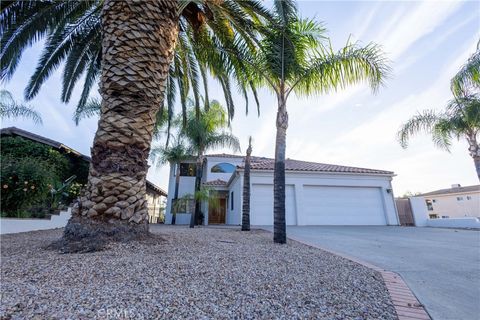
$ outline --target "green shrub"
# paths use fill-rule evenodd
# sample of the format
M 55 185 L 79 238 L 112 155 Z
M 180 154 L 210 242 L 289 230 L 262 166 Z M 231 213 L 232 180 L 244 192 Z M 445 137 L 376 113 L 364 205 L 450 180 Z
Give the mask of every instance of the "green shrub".
M 52 186 L 58 179 L 56 173 L 52 172 L 48 163 L 32 158 L 17 158 L 9 156 L 2 156 L 0 181 L 1 189 L 1 210 L 3 215 L 12 216 L 23 215 L 26 210 L 33 206 L 44 205 L 50 196 L 50 190 Z

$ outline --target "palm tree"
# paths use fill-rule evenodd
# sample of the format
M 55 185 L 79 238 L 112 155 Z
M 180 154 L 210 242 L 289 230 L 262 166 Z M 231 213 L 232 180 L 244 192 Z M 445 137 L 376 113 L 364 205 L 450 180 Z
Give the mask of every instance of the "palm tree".
M 195 193 L 200 192 L 203 167 L 203 157 L 208 150 L 220 147 L 225 147 L 230 148 L 236 151 L 240 150 L 240 145 L 238 139 L 230 133 L 225 131 L 228 126 L 228 121 L 224 110 L 218 101 L 213 100 L 209 104 L 208 110 L 202 110 L 198 113 L 196 109 L 188 113 L 187 121 L 187 125 L 183 127 L 182 132 L 189 143 L 192 150 L 195 152 L 196 160 Z M 200 206 L 201 202 L 195 198 L 195 212 L 191 217 L 190 228 L 193 228 L 200 214 Z
M 20 103 L 14 100 L 13 95 L 9 91 L 5 90 L 0 90 L 0 118 L 10 118 L 14 119 L 19 117 L 27 119 L 27 118 L 31 119 L 36 123 L 42 123 L 42 119 L 38 112 L 34 111 L 30 106 Z
M 73 215 L 64 232 L 64 249 L 73 251 L 94 250 L 103 246 L 107 241 L 131 238 L 142 237 L 147 233 L 146 175 L 148 167 L 147 160 L 154 131 L 155 117 L 165 100 L 171 103 L 173 87 L 172 74 L 176 77 L 187 77 L 186 73 L 171 69 L 181 69 L 174 61 L 177 57 L 175 50 L 181 33 L 186 32 L 192 40 L 203 39 L 197 48 L 210 47 L 211 51 L 193 51 L 202 62 L 198 69 L 203 78 L 201 67 L 214 73 L 218 70 L 227 70 L 220 73 L 222 86 L 228 90 L 231 86 L 230 80 L 235 76 L 240 87 L 247 88 L 248 78 L 241 72 L 243 64 L 238 51 L 246 51 L 252 47 L 256 22 L 267 13 L 257 1 L 208 1 L 204 0 L 188 1 L 145 1 L 123 0 L 55 1 L 18 1 L 2 2 L 0 25 L 2 34 L 0 59 L 2 79 L 7 79 L 12 75 L 24 49 L 38 39 L 47 37 L 45 51 L 34 74 L 34 81 L 26 89 L 27 97 L 33 96 L 38 90 L 40 85 L 63 60 L 74 68 L 66 68 L 64 79 L 78 79 L 85 69 L 90 83 L 85 82 L 84 92 L 88 92 L 95 77 L 90 76 L 96 69 L 100 79 L 101 113 L 91 152 L 92 159 L 86 191 L 72 211 Z M 67 99 L 72 82 L 66 88 L 63 96 Z M 230 53 L 226 54 L 218 48 L 228 48 Z M 190 64 L 188 74 L 196 73 Z M 189 93 L 183 88 L 182 99 Z M 101 51 L 95 48 L 99 43 L 101 38 Z M 192 82 L 192 87 L 198 87 L 199 82 Z M 233 100 L 229 97 L 228 104 L 231 108 Z M 88 94 L 82 94 L 82 98 L 88 99 Z
M 274 20 L 266 27 L 265 36 L 259 43 L 258 55 L 251 57 L 242 57 L 256 72 L 256 83 L 270 88 L 276 96 L 278 104 L 276 122 L 277 131 L 275 149 L 274 186 L 274 242 L 279 243 L 286 243 L 285 204 L 285 167 L 286 133 L 288 125 L 287 101 L 292 91 L 298 96 L 305 96 L 330 92 L 363 81 L 367 82 L 374 92 L 381 85 L 389 70 L 387 63 L 378 46 L 372 44 L 362 47 L 348 42 L 346 46 L 337 52 L 333 51 L 331 45 L 324 45 L 324 28 L 314 21 L 298 18 L 295 3 L 291 0 L 276 0 L 274 4 Z
M 252 143 L 252 138 L 250 135 L 249 140 L 249 144 L 246 153 L 244 169 L 244 176 L 243 193 L 242 216 L 242 224 L 241 231 L 250 231 L 250 167 L 252 148 L 251 141 Z
M 478 138 L 480 129 L 480 42 L 479 40 L 476 52 L 470 57 L 466 63 L 451 80 L 451 90 L 454 98 L 448 102 L 445 112 L 436 112 L 433 110 L 427 110 L 420 112 L 403 124 L 397 134 L 399 142 L 403 148 L 407 148 L 409 139 L 411 136 L 421 132 L 426 132 L 431 134 L 434 144 L 438 147 L 450 152 L 451 141 L 453 137 L 459 140 L 464 137 L 467 140 L 469 153 L 473 160 L 479 181 L 480 179 L 480 148 Z
M 46 43 L 37 67 L 25 90 L 25 99 L 32 99 L 51 74 L 64 62 L 61 100 L 66 103 L 70 101 L 74 87 L 84 74 L 83 90 L 76 108 L 76 115 L 84 113 L 91 115 L 91 105 L 89 95 L 93 86 L 100 79 L 102 54 L 102 28 L 101 15 L 104 0 L 70 1 L 54 1 L 18 0 L 16 1 L 3 1 L 0 17 L 0 28 L 2 32 L 0 56 L 0 78 L 5 81 L 10 79 L 15 71 L 24 49 L 42 38 L 46 38 Z M 228 48 L 232 51 L 239 51 L 253 48 L 253 39 L 256 33 L 255 24 L 260 17 L 269 18 L 269 13 L 255 0 L 250 0 L 239 2 L 228 0 L 219 2 L 218 1 L 186 1 L 173 5 L 181 14 L 174 17 L 178 22 L 179 33 L 175 46 L 175 55 L 171 64 L 166 85 L 166 106 L 172 110 L 177 90 L 184 110 L 188 92 L 191 88 L 198 107 L 199 91 L 203 81 L 204 94 L 208 99 L 207 74 L 211 75 L 221 83 L 229 109 L 233 113 L 233 101 L 231 97 L 231 78 L 235 81 L 246 95 L 247 88 L 252 89 L 258 105 L 255 89 L 242 72 L 243 64 L 236 54 L 225 54 L 220 48 Z
M 401 145 L 405 149 L 408 145 L 408 141 L 411 136 L 423 131 L 431 134 L 434 144 L 440 148 L 449 151 L 452 138 L 460 139 L 464 138 L 468 141 L 470 155 L 473 159 L 478 178 L 480 181 L 480 148 L 478 139 L 478 135 L 480 131 L 480 100 L 477 94 L 465 97 L 457 97 L 453 99 L 447 104 L 446 111 L 438 113 L 432 110 L 427 110 L 417 114 L 402 125 L 398 133 L 398 138 Z
M 173 209 L 175 203 L 178 199 L 178 195 L 180 179 L 180 163 L 186 159 L 190 158 L 191 153 L 185 145 L 180 137 L 178 137 L 175 142 L 174 146 L 167 146 L 159 147 L 152 149 L 151 156 L 158 164 L 164 164 L 169 163 L 173 166 L 175 166 L 175 187 L 174 196 L 172 200 L 171 210 L 172 220 L 172 225 L 176 224 L 175 223 L 176 217 L 176 210 Z

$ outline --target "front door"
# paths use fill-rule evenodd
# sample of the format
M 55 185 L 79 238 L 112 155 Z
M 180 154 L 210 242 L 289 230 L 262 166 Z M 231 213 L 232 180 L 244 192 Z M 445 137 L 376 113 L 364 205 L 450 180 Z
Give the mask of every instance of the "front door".
M 224 198 L 217 198 L 209 204 L 209 212 L 208 223 L 211 224 L 225 224 L 226 203 L 226 199 Z

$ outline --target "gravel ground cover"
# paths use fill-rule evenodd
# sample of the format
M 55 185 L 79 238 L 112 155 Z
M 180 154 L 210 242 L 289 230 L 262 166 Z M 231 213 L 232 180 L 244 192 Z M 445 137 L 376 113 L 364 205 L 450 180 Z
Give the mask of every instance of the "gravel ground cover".
M 62 254 L 42 248 L 61 236 L 62 230 L 51 230 L 1 236 L 1 295 L 0 318 L 5 319 L 156 319 L 398 319 L 380 274 L 362 266 L 326 252 L 291 241 L 286 245 L 273 245 L 271 233 L 263 231 L 242 232 L 235 229 L 201 228 L 189 229 L 183 226 L 152 226 L 151 230 L 163 238 L 141 243 L 115 244 L 105 251 L 85 254 Z

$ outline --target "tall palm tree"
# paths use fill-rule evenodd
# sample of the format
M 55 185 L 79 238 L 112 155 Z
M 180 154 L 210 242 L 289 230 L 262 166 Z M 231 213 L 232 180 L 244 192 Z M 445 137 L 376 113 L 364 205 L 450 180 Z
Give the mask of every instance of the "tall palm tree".
M 86 191 L 72 211 L 73 215 L 64 232 L 65 250 L 81 251 L 95 242 L 100 247 L 109 240 L 132 238 L 145 235 L 147 230 L 146 177 L 148 166 L 147 160 L 153 135 L 156 115 L 166 99 L 171 102 L 172 76 L 172 63 L 177 57 L 175 51 L 179 38 L 179 32 L 188 32 L 191 39 L 203 39 L 199 48 L 213 44 L 213 49 L 208 52 L 197 50 L 198 57 L 205 59 L 199 68 L 200 74 L 208 68 L 213 75 L 220 68 L 228 71 L 220 73 L 222 86 L 227 89 L 231 87 L 231 78 L 238 74 L 242 75 L 242 62 L 237 51 L 245 51 L 252 47 L 255 35 L 255 24 L 261 16 L 268 14 L 257 1 L 212 0 L 178 1 L 163 0 L 147 1 L 122 0 L 58 1 L 4 1 L 0 18 L 2 37 L 0 58 L 2 79 L 6 79 L 13 74 L 23 50 L 36 40 L 47 36 L 46 50 L 34 75 L 36 80 L 26 90 L 27 96 L 34 95 L 42 81 L 65 59 L 71 59 L 74 69 L 64 72 L 80 75 L 82 70 L 93 71 L 100 66 L 101 113 L 91 152 L 92 159 Z M 237 81 L 240 87 L 246 88 L 249 82 L 247 76 L 239 76 Z M 100 36 L 101 50 L 94 50 Z M 226 54 L 218 48 L 228 48 L 230 53 Z M 194 74 L 194 70 L 190 64 L 188 74 Z M 73 51 L 72 46 L 78 43 L 82 44 Z M 182 100 L 187 94 L 187 90 L 183 88 Z M 192 82 L 192 87 L 198 87 L 198 82 Z M 67 75 L 65 79 L 79 79 Z M 181 77 L 180 72 L 176 72 L 176 77 Z M 86 83 L 87 91 L 92 87 Z M 68 89 L 63 96 L 68 97 Z M 230 96 L 228 104 L 233 102 Z M 92 82 L 95 77 L 88 77 Z
M 173 146 L 165 146 L 154 148 L 152 149 L 151 156 L 157 164 L 164 164 L 168 163 L 175 167 L 175 187 L 174 196 L 172 200 L 171 210 L 172 220 L 172 225 L 175 225 L 176 219 L 176 212 L 173 205 L 178 199 L 179 186 L 180 180 L 180 165 L 182 161 L 186 160 L 191 157 L 191 153 L 183 142 L 182 138 L 178 137 L 175 142 Z
M 242 57 L 256 72 L 256 83 L 270 88 L 277 97 L 277 106 L 274 181 L 274 242 L 279 243 L 286 243 L 285 202 L 285 166 L 286 134 L 288 123 L 287 102 L 292 91 L 298 96 L 305 96 L 330 92 L 364 81 L 370 85 L 373 91 L 377 90 L 382 83 L 389 70 L 387 63 L 378 46 L 372 44 L 362 47 L 356 44 L 349 43 L 338 52 L 334 52 L 331 45 L 325 45 L 324 28 L 313 20 L 299 19 L 294 1 L 290 0 L 276 0 L 274 4 L 274 20 L 266 28 L 265 35 L 259 43 L 258 55 L 250 58 Z
M 187 125 L 183 127 L 182 132 L 189 143 L 191 149 L 195 152 L 196 160 L 195 193 L 200 192 L 202 174 L 203 170 L 203 159 L 205 154 L 208 150 L 220 147 L 225 147 L 230 148 L 234 151 L 240 150 L 240 145 L 238 139 L 233 135 L 225 130 L 228 126 L 228 122 L 227 117 L 223 108 L 218 101 L 213 100 L 209 104 L 208 110 L 201 110 L 198 114 L 198 110 L 193 110 L 188 113 L 187 121 Z M 197 198 L 195 201 L 195 212 L 191 217 L 190 228 L 193 228 L 200 214 L 200 202 Z
M 0 90 L 0 118 L 6 119 L 7 118 L 15 119 L 21 117 L 19 118 L 32 119 L 36 123 L 42 124 L 41 116 L 30 106 L 20 103 L 15 100 L 10 92 L 6 90 Z
M 480 100 L 478 94 L 465 97 L 457 97 L 453 99 L 447 104 L 446 111 L 442 112 L 436 112 L 433 110 L 427 110 L 417 114 L 402 125 L 398 133 L 398 139 L 403 148 L 408 147 L 408 141 L 411 136 L 423 131 L 431 134 L 434 144 L 440 148 L 449 151 L 452 138 L 460 139 L 464 138 L 468 141 L 469 153 L 473 160 L 479 181 L 480 181 L 480 147 L 478 137 L 480 130 Z
M 249 144 L 246 153 L 244 169 L 243 195 L 242 214 L 242 224 L 241 231 L 250 231 L 250 173 L 252 146 L 252 138 L 250 135 L 249 140 Z
M 68 1 L 54 1 L 18 0 L 16 1 L 3 1 L 0 16 L 0 28 L 2 32 L 2 38 L 0 42 L 0 78 L 5 81 L 10 79 L 15 71 L 24 49 L 42 38 L 46 38 L 46 43 L 37 67 L 24 91 L 26 99 L 33 98 L 50 75 L 64 62 L 61 98 L 62 102 L 69 102 L 75 85 L 84 77 L 83 89 L 76 110 L 76 115 L 84 112 L 91 115 L 90 91 L 100 78 L 102 54 L 102 29 L 101 16 L 104 0 Z M 269 13 L 255 0 L 238 2 L 229 0 L 219 2 L 215 1 L 202 0 L 200 1 L 183 1 L 175 5 L 180 13 L 176 18 L 179 25 L 179 32 L 175 47 L 176 52 L 169 71 L 165 103 L 172 111 L 175 98 L 178 92 L 184 111 L 189 89 L 193 91 L 194 99 L 198 99 L 201 85 L 205 91 L 204 95 L 208 98 L 207 75 L 212 75 L 221 83 L 229 109 L 233 113 L 233 101 L 231 97 L 231 80 L 234 80 L 244 93 L 250 88 L 256 99 L 256 90 L 242 72 L 242 61 L 234 54 L 224 54 L 219 48 L 228 48 L 232 51 L 239 51 L 253 48 L 253 38 L 256 32 L 255 24 L 260 17 L 269 18 Z

